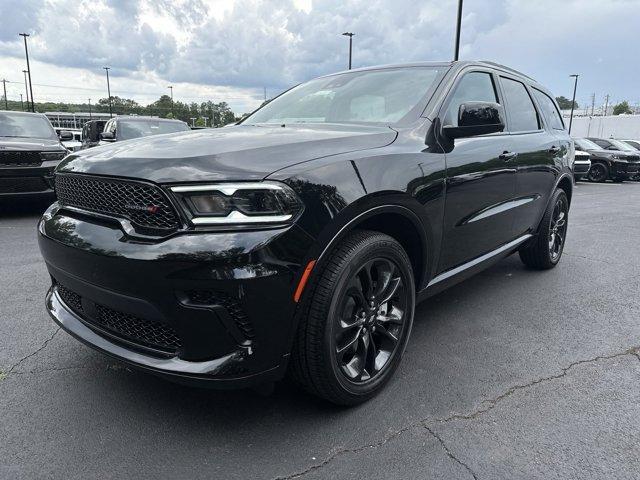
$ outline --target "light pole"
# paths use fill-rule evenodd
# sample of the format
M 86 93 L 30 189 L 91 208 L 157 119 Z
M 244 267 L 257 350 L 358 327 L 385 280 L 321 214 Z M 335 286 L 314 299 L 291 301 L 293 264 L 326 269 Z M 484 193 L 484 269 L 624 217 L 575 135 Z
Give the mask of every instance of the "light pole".
M 33 93 L 32 88 L 32 84 L 29 60 L 27 42 L 27 37 L 30 35 L 26 33 L 20 33 L 19 36 L 23 36 L 24 40 L 26 60 L 27 65 L 27 69 L 29 81 L 29 89 L 31 96 L 31 100 L 32 112 L 35 112 L 35 107 Z
M 352 66 L 352 38 L 355 34 L 356 33 L 349 32 L 345 32 L 341 34 L 344 36 L 348 36 L 349 38 L 349 56 L 348 69 L 351 70 Z
M 25 85 L 25 91 L 27 106 L 27 112 L 29 109 L 29 94 L 27 80 L 27 70 L 23 70 Z
M 171 114 L 173 118 L 174 112 L 174 108 L 173 110 L 174 105 L 173 98 L 173 86 L 169 85 L 171 86 L 166 87 L 169 88 L 171 92 Z
M 573 74 L 569 76 L 575 78 L 574 84 L 574 88 L 572 101 L 570 117 L 570 121 L 568 133 L 571 134 L 572 122 L 574 110 L 577 85 L 579 74 Z
M 461 22 L 462 16 L 463 0 L 458 0 L 457 22 L 456 26 L 455 49 L 454 57 L 454 61 L 458 61 L 459 59 L 460 35 L 461 37 Z
M 110 67 L 106 66 L 102 68 L 106 71 L 107 84 L 108 90 L 108 94 L 109 108 L 110 118 L 112 118 L 112 102 L 111 98 L 110 89 L 109 73 Z
M 3 79 L 2 82 L 3 82 L 4 96 L 5 110 L 8 110 L 8 105 L 6 89 L 6 79 Z
M 92 115 L 91 102 L 91 98 L 89 98 L 88 101 L 89 108 L 89 112 L 90 120 L 92 119 Z
M 21 102 L 21 110 L 24 111 L 24 107 L 23 96 L 24 95 L 20 94 Z

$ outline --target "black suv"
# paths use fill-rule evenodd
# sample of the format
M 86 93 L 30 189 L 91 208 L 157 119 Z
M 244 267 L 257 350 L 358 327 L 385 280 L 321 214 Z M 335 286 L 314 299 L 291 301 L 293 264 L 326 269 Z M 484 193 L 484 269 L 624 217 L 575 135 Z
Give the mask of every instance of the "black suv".
M 587 177 L 590 181 L 597 182 L 603 182 L 607 180 L 611 180 L 615 182 L 621 182 L 636 176 L 640 165 L 640 155 L 631 147 L 627 145 L 614 145 L 615 140 L 609 141 L 603 141 L 602 139 L 588 138 L 580 138 L 574 139 L 575 143 L 581 150 L 586 151 L 590 154 L 591 165 Z
M 70 140 L 74 137 L 70 132 L 62 131 L 59 138 L 47 118 L 44 114 L 7 111 L 0 111 L 0 199 L 11 197 L 53 196 L 53 169 L 70 152 L 61 144 L 61 140 Z
M 354 404 L 368 399 L 385 385 L 397 368 L 411 332 L 415 304 L 517 251 L 525 264 L 536 269 L 554 268 L 562 256 L 572 193 L 573 146 L 551 94 L 532 79 L 508 68 L 483 61 L 387 66 L 348 71 L 315 79 L 287 91 L 233 127 L 136 139 L 118 146 L 92 149 L 68 156 L 55 172 L 59 202 L 50 207 L 39 224 L 39 244 L 53 282 L 45 300 L 49 313 L 64 330 L 96 349 L 132 365 L 183 382 L 193 382 L 221 388 L 249 386 L 280 379 L 288 371 L 297 382 L 315 394 L 338 404 Z

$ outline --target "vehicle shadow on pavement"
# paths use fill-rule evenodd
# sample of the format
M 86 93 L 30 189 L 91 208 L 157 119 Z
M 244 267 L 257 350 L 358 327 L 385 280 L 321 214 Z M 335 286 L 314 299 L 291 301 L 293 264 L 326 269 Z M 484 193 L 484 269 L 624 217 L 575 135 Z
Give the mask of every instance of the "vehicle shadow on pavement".
M 0 197 L 0 219 L 7 219 L 25 217 L 33 217 L 33 215 L 40 215 L 53 203 L 54 199 L 52 198 L 35 198 L 23 200 Z

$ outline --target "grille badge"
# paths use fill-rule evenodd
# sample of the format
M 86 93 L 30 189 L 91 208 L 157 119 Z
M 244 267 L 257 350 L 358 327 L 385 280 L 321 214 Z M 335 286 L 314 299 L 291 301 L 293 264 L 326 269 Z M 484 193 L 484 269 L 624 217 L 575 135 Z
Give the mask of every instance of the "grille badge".
M 157 213 L 160 209 L 161 207 L 157 205 L 141 205 L 131 204 L 127 204 L 123 207 L 128 210 L 133 211 L 142 211 L 147 212 L 153 214 Z

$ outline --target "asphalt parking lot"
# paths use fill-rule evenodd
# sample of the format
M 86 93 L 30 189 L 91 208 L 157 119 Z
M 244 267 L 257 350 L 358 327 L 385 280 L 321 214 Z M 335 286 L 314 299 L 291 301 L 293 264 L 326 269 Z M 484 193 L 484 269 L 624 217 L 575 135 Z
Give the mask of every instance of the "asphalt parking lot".
M 399 373 L 382 394 L 363 406 L 347 410 L 329 406 L 283 383 L 267 398 L 251 392 L 215 392 L 182 387 L 126 368 L 84 346 L 56 328 L 42 305 L 49 280 L 37 248 L 35 226 L 43 205 L 4 205 L 0 211 L 0 392 L 0 478 L 211 478 L 231 479 L 404 478 L 465 479 L 640 478 L 640 221 L 640 183 L 595 185 L 580 183 L 574 194 L 565 256 L 557 269 L 545 272 L 528 271 L 515 256 L 417 307 L 413 334 Z

